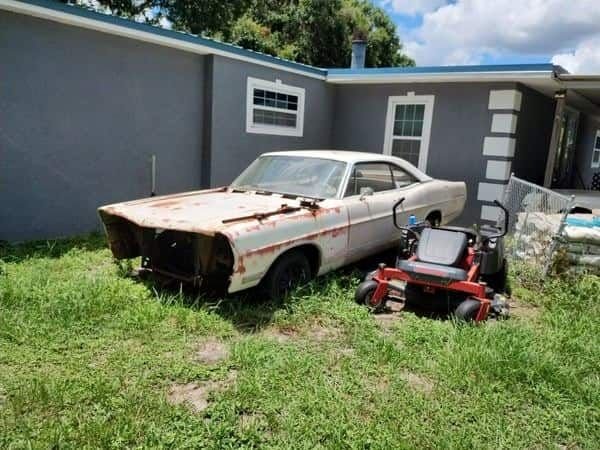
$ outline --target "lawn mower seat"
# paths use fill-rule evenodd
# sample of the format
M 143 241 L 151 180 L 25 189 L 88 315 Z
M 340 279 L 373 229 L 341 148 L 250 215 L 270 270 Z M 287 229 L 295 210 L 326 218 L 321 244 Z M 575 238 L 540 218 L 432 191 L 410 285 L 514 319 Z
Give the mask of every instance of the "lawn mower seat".
M 434 264 L 438 264 L 448 266 L 454 266 L 459 263 L 467 247 L 467 237 L 464 233 L 432 228 L 425 228 L 423 231 L 419 240 L 416 254 L 418 261 Z
M 462 281 L 467 279 L 467 272 L 459 267 L 455 267 L 460 261 L 467 247 L 467 237 L 465 233 L 432 228 L 425 228 L 422 233 L 418 243 L 416 254 L 417 261 L 404 260 L 398 261 L 398 268 L 407 272 L 414 274 L 417 278 L 422 277 L 431 277 L 449 280 L 457 280 Z

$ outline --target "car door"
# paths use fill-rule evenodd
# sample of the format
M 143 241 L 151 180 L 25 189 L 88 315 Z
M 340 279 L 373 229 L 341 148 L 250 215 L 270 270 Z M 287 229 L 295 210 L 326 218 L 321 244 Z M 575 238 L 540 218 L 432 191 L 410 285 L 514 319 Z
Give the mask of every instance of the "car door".
M 419 185 L 418 179 L 400 167 L 384 162 L 355 163 L 348 183 L 344 198 L 348 209 L 350 225 L 348 247 L 348 253 L 349 259 L 355 260 L 394 245 L 400 237 L 400 231 L 394 227 L 392 215 L 394 203 L 404 197 L 404 201 L 398 209 L 398 223 L 407 223 L 409 215 L 413 213 L 418 206 L 411 192 Z
M 387 245 L 395 239 L 396 232 L 391 219 L 393 205 L 398 196 L 394 184 L 390 165 L 384 162 L 355 163 L 348 183 L 344 198 L 348 210 L 350 226 L 348 244 L 348 257 L 353 260 L 363 257 Z

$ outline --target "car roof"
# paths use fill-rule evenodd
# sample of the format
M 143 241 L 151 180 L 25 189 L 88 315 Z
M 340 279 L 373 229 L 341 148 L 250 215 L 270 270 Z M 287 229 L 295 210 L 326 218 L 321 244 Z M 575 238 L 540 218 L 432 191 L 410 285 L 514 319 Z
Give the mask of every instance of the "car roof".
M 423 181 L 432 178 L 405 160 L 394 156 L 386 155 L 379 153 L 364 152 L 341 150 L 329 150 L 324 149 L 320 150 L 296 150 L 269 152 L 260 156 L 290 156 L 310 158 L 320 158 L 334 160 L 349 163 L 367 162 L 378 161 L 394 163 L 416 175 Z

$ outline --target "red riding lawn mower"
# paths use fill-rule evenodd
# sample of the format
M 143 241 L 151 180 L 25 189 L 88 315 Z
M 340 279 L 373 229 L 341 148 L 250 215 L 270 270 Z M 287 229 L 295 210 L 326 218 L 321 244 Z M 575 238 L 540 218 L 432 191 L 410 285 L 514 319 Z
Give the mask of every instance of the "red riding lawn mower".
M 507 283 L 507 262 L 504 256 L 504 245 L 503 238 L 507 231 L 509 216 L 507 209 L 499 202 L 494 203 L 504 211 L 504 224 L 502 228 L 487 226 L 469 228 L 455 227 L 433 227 L 427 222 L 413 223 L 403 227 L 397 223 L 397 208 L 403 203 L 404 197 L 393 206 L 394 226 L 402 231 L 400 247 L 395 269 L 382 264 L 359 285 L 355 293 L 355 300 L 375 312 L 383 310 L 388 299 L 403 299 L 406 305 L 419 309 L 438 310 L 442 308 L 451 313 L 459 320 L 480 322 L 490 316 L 503 317 L 508 316 L 508 304 L 503 294 L 509 294 Z

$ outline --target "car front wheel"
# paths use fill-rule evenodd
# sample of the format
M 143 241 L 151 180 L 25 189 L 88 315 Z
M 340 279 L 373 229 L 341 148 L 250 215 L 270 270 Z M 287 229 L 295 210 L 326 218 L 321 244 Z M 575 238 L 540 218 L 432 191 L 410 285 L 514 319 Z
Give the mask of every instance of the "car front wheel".
M 292 250 L 278 258 L 271 268 L 262 282 L 262 289 L 265 295 L 270 299 L 283 299 L 296 287 L 307 283 L 312 277 L 309 261 L 303 252 Z

